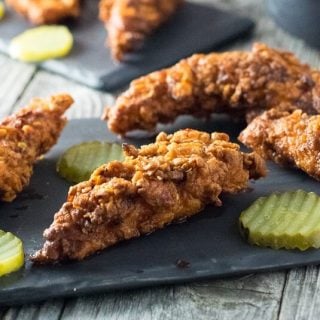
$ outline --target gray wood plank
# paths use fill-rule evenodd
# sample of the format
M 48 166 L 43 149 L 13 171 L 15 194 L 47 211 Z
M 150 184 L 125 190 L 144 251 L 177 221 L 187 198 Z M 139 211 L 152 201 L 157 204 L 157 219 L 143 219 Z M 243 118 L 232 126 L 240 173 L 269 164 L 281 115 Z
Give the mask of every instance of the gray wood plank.
M 31 65 L 28 65 L 14 61 L 3 55 L 0 55 L 0 118 L 1 118 L 9 113 L 17 99 L 23 91 L 33 75 L 35 71 L 35 67 Z
M 67 113 L 68 118 L 100 117 L 105 106 L 108 105 L 112 105 L 114 99 L 111 94 L 105 93 L 88 88 L 66 79 L 58 75 L 42 71 L 38 71 L 27 88 L 24 93 L 14 107 L 15 110 L 27 104 L 34 96 L 45 97 L 59 93 L 69 93 L 74 98 L 75 102 L 74 104 Z
M 295 269 L 290 271 L 285 285 L 279 316 L 279 320 L 282 320 L 319 319 L 320 311 L 320 271 L 319 267 L 312 267 Z
M 2 319 L 7 320 L 13 320 L 18 319 L 23 320 L 34 319 L 32 320 L 43 319 L 47 319 L 58 320 L 62 312 L 64 304 L 63 300 L 52 300 L 37 304 L 32 304 L 8 309 L 6 313 L 4 314 Z
M 74 299 L 67 301 L 62 316 L 63 320 L 77 319 L 81 316 L 85 319 L 180 319 L 244 319 L 276 319 L 285 276 L 282 272 L 265 275 L 255 275 L 227 280 L 211 281 L 200 282 L 188 285 L 172 286 L 157 288 L 153 288 L 82 298 Z
M 249 0 L 226 0 L 222 1 L 218 0 L 211 0 L 211 3 L 220 8 L 233 11 L 239 14 L 250 17 L 255 21 L 256 25 L 255 29 L 251 37 L 238 40 L 237 42 L 231 44 L 226 48 L 231 50 L 236 49 L 250 49 L 250 48 L 254 42 L 263 42 L 273 47 L 293 52 L 303 61 L 310 64 L 315 67 L 320 67 L 320 58 L 319 51 L 308 46 L 302 41 L 292 36 L 278 27 L 269 16 L 268 14 L 265 0 L 261 1 Z

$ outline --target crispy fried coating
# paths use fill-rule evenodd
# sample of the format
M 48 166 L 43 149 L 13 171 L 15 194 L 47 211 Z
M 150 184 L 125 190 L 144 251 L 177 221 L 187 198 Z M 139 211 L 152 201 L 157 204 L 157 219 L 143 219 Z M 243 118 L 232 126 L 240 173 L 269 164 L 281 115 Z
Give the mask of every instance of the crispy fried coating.
M 115 60 L 123 60 L 124 54 L 134 51 L 140 47 L 147 36 L 148 36 L 152 33 L 164 23 L 175 13 L 184 0 L 102 0 L 99 5 L 100 11 L 99 15 L 101 20 L 105 23 L 106 28 L 108 32 L 108 44 L 111 50 L 112 55 Z
M 173 67 L 151 73 L 132 82 L 129 89 L 118 97 L 114 107 L 106 109 L 104 116 L 111 131 L 121 135 L 136 129 L 153 130 L 158 123 L 168 123 L 174 121 L 178 116 L 187 114 L 199 117 L 208 117 L 215 112 L 235 113 L 252 118 L 263 110 L 285 103 L 293 109 L 300 108 L 310 114 L 320 110 L 320 72 L 312 69 L 307 65 L 301 64 L 293 54 L 272 49 L 263 44 L 255 44 L 250 52 L 234 52 L 203 54 L 197 54 L 181 61 Z
M 64 19 L 71 17 L 78 17 L 80 13 L 80 0 L 6 0 L 6 3 L 18 13 L 24 16 L 34 24 L 38 25 L 43 24 L 49 24 L 56 23 Z
M 107 22 L 110 18 L 111 12 L 114 2 L 117 0 L 100 0 L 99 5 L 99 19 L 104 22 L 107 23 Z
M 320 115 L 308 115 L 300 110 L 295 110 L 293 113 L 272 109 L 255 118 L 239 136 L 239 140 L 247 146 L 253 149 L 264 157 L 284 166 L 293 166 L 301 169 L 314 178 L 320 181 Z
M 36 99 L 32 100 L 30 104 L 16 113 L 4 119 L 0 124 L 0 200 L 9 202 L 13 200 L 22 189 L 28 184 L 33 171 L 33 166 L 39 157 L 48 151 L 56 142 L 61 132 L 65 125 L 66 119 L 62 116 L 65 111 L 73 102 L 72 98 L 68 95 L 57 95 L 48 100 Z
M 93 253 L 113 245 L 123 240 L 149 233 L 162 228 L 174 221 L 189 217 L 199 212 L 207 204 L 212 203 L 219 206 L 221 202 L 219 196 L 222 192 L 235 193 L 247 188 L 249 179 L 257 179 L 265 175 L 265 164 L 261 157 L 255 153 L 246 154 L 239 151 L 239 145 L 229 142 L 229 136 L 223 133 L 215 133 L 211 134 L 189 129 L 185 129 L 170 135 L 163 133 L 159 134 L 155 143 L 143 146 L 139 149 L 129 145 L 123 146 L 126 156 L 123 162 L 115 161 L 100 167 L 92 175 L 90 180 L 71 187 L 66 202 L 55 216 L 52 225 L 44 231 L 45 242 L 44 247 L 33 256 L 34 261 L 42 263 L 52 262 L 67 259 L 75 259 L 80 260 Z

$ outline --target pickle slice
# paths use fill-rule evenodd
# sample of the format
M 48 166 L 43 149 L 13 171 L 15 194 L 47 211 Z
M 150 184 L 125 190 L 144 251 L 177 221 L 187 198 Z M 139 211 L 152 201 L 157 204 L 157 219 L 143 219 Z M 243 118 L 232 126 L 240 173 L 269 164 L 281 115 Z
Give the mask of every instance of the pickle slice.
M 270 247 L 276 249 L 284 248 L 287 249 L 299 249 L 303 251 L 312 248 L 320 248 L 320 197 L 316 194 L 312 192 L 306 192 L 301 189 L 296 191 L 270 194 L 270 196 L 257 199 L 250 207 L 241 213 L 239 220 L 241 233 L 248 239 L 249 243 L 261 246 Z
M 111 161 L 116 160 L 123 161 L 124 156 L 121 145 L 114 143 L 95 141 L 90 141 L 73 146 L 67 150 L 59 159 L 57 165 L 57 173 L 71 183 L 77 183 L 88 180 L 92 172 L 100 166 Z
M 5 14 L 5 7 L 3 2 L 0 2 L 0 20 L 3 19 L 3 18 Z
M 57 58 L 65 56 L 71 51 L 73 44 L 73 36 L 67 27 L 63 26 L 51 25 L 53 26 L 42 26 L 30 29 L 12 39 L 9 49 L 11 57 L 26 62 L 37 62 L 49 59 Z
M 24 254 L 22 241 L 11 233 L 0 230 L 0 276 L 16 271 L 21 268 L 24 264 Z

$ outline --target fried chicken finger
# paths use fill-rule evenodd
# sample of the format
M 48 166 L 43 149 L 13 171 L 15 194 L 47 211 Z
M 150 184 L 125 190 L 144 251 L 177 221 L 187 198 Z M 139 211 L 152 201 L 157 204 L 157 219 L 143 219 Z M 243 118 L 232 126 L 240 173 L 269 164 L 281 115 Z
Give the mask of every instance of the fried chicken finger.
M 108 34 L 108 44 L 111 50 L 112 55 L 115 60 L 122 60 L 124 55 L 139 48 L 142 44 L 146 37 L 168 20 L 177 10 L 184 0 L 102 0 L 99 5 L 100 11 L 99 15 L 101 20 L 104 21 Z
M 16 113 L 4 119 L 0 124 L 0 200 L 9 202 L 13 200 L 22 189 L 28 184 L 33 171 L 33 166 L 40 156 L 47 152 L 56 142 L 66 122 L 63 114 L 70 106 L 73 102 L 72 98 L 68 95 L 57 95 L 48 100 L 36 99 L 32 100 L 30 104 Z
M 320 181 L 320 115 L 316 115 L 310 116 L 298 109 L 292 113 L 280 111 L 272 109 L 253 120 L 245 130 L 239 135 L 239 140 L 247 146 L 253 149 L 264 157 L 284 166 L 293 166 L 299 168 L 314 178 Z
M 56 23 L 64 19 L 71 17 L 78 17 L 80 13 L 80 0 L 6 0 L 7 5 L 12 8 L 17 12 L 27 18 L 31 22 L 36 25 L 43 24 L 49 24 Z
M 43 248 L 34 255 L 33 260 L 41 263 L 54 262 L 67 259 L 81 260 L 87 256 L 124 240 L 140 236 L 162 228 L 174 221 L 189 217 L 199 212 L 209 203 L 221 205 L 219 196 L 222 192 L 235 193 L 247 188 L 249 179 L 257 179 L 265 175 L 265 164 L 261 157 L 255 153 L 246 154 L 241 152 L 238 145 L 230 142 L 228 136 L 222 133 L 215 133 L 211 134 L 189 129 L 185 129 L 170 135 L 163 133 L 159 134 L 155 143 L 138 148 L 128 145 L 123 146 L 126 156 L 123 162 L 115 161 L 100 167 L 92 175 L 90 180 L 71 187 L 66 202 L 55 216 L 52 225 L 44 231 L 45 242 Z
M 104 119 L 108 121 L 109 129 L 118 134 L 123 135 L 134 129 L 153 130 L 158 123 L 168 123 L 174 121 L 178 116 L 187 114 L 199 117 L 208 117 L 215 112 L 238 113 L 251 116 L 264 110 L 285 103 L 293 109 L 300 108 L 310 114 L 320 110 L 320 72 L 313 70 L 307 65 L 302 64 L 290 53 L 272 49 L 263 44 L 255 44 L 251 52 L 233 52 L 205 54 L 198 54 L 181 61 L 173 67 L 151 73 L 132 82 L 129 89 L 118 97 L 114 106 L 105 110 Z

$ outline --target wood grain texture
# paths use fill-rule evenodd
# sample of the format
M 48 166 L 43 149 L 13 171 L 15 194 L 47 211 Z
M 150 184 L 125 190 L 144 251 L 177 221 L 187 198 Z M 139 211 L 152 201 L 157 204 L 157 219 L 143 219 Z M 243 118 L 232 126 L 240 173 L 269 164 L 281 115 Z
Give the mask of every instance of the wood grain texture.
M 38 71 L 24 93 L 13 108 L 15 110 L 28 103 L 34 96 L 47 97 L 54 94 L 66 92 L 72 95 L 75 101 L 74 105 L 68 110 L 67 115 L 68 118 L 100 117 L 105 106 L 113 103 L 114 99 L 112 95 L 94 90 L 83 86 L 57 75 L 43 71 Z
M 284 278 L 283 272 L 265 275 L 253 275 L 241 278 L 234 278 L 229 280 L 209 281 L 201 282 L 188 285 L 172 286 L 137 290 L 126 292 L 108 294 L 97 296 L 72 299 L 66 302 L 62 318 L 64 320 L 79 319 L 82 315 L 83 319 L 126 319 L 162 319 L 166 320 L 173 319 L 204 319 L 275 319 L 278 311 Z
M 3 55 L 0 55 L 0 118 L 1 118 L 9 113 L 17 99 L 22 93 L 32 77 L 36 70 L 34 66 L 21 63 L 14 61 Z
M 284 289 L 279 317 L 280 320 L 320 319 L 320 269 L 316 266 L 304 268 L 294 269 L 289 272 L 287 280 Z
M 0 310 L 0 319 L 138 319 L 235 319 L 239 320 L 274 319 L 284 320 L 295 319 L 319 319 L 320 310 L 319 281 L 319 268 L 314 267 L 296 269 L 288 272 L 279 272 L 251 275 L 245 277 L 222 280 L 204 281 L 186 285 L 169 286 L 98 295 L 72 299 L 48 301 L 43 303 Z M 111 104 L 113 99 L 110 95 L 92 90 L 56 75 L 41 71 L 37 72 L 28 86 L 26 85 L 33 75 L 35 71 L 33 67 L 20 64 L 0 56 L 0 68 L 3 64 L 4 71 L 0 70 L 1 79 L 6 75 L 6 83 L 0 83 L 0 103 L 6 107 L 1 112 L 6 113 L 21 106 L 34 96 L 45 96 L 64 91 L 69 92 L 77 99 L 73 108 L 68 112 L 68 116 L 74 118 L 94 116 L 100 116 L 104 104 Z M 301 41 L 290 36 L 278 28 L 267 15 L 264 1 L 248 0 L 202 0 L 194 2 L 211 3 L 222 8 L 235 11 L 240 14 L 250 16 L 256 21 L 257 26 L 252 38 L 240 39 L 226 49 L 248 49 L 254 41 L 265 42 L 273 46 L 293 51 L 304 61 L 316 67 L 320 66 L 320 56 L 318 52 L 308 47 Z
M 226 10 L 230 10 L 241 15 L 247 16 L 254 20 L 256 24 L 255 30 L 250 38 L 241 39 L 227 47 L 227 49 L 232 50 L 236 49 L 247 50 L 251 47 L 254 42 L 264 42 L 273 47 L 294 52 L 303 62 L 308 63 L 315 67 L 320 67 L 320 56 L 319 51 L 308 46 L 303 41 L 293 37 L 278 27 L 268 15 L 266 1 L 242 0 L 211 0 L 209 2 L 222 9 Z
M 62 312 L 64 303 L 63 300 L 56 300 L 54 301 L 49 301 L 39 304 L 35 304 L 12 308 L 8 309 L 6 313 L 3 315 L 2 319 L 9 320 L 13 320 L 18 319 L 22 320 L 37 319 L 43 319 L 58 320 Z

